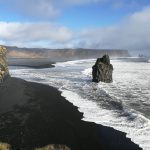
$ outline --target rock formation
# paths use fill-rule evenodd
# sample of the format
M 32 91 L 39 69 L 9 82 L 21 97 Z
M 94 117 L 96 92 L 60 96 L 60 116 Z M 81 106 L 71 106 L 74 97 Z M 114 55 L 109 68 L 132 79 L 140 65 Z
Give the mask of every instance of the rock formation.
M 95 64 L 92 68 L 93 69 L 92 72 L 93 80 L 91 81 L 96 82 L 101 82 L 99 81 L 103 82 L 110 83 L 112 82 L 112 77 L 113 67 L 111 63 L 110 65 L 110 60 L 108 55 L 104 55 L 102 58 L 98 58 Z
M 8 66 L 6 57 L 6 53 L 7 51 L 5 47 L 1 46 L 0 47 L 0 82 L 2 82 L 3 81 L 5 77 L 9 75 Z

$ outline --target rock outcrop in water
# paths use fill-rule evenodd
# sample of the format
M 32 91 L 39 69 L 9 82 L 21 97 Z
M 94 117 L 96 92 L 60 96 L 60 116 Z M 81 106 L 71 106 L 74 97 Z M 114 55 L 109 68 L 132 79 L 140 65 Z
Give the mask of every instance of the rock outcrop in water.
M 1 46 L 0 47 L 0 82 L 2 82 L 3 81 L 5 77 L 9 75 L 8 66 L 6 57 L 6 53 L 7 51 L 5 47 Z
M 92 72 L 93 80 L 91 81 L 96 82 L 101 82 L 99 81 L 103 82 L 110 83 L 114 80 L 112 80 L 113 67 L 111 63 L 110 65 L 110 60 L 108 55 L 104 55 L 102 58 L 98 58 L 95 64 L 92 68 L 93 69 Z

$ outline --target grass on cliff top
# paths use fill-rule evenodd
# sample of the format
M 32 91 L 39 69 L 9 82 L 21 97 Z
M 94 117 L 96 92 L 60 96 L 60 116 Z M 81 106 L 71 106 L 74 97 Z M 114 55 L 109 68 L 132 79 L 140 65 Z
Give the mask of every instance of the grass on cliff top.
M 54 145 L 52 144 L 45 147 L 41 148 L 37 148 L 34 150 L 70 150 L 67 146 L 63 145 Z
M 35 148 L 35 150 L 70 150 L 67 146 L 63 145 L 56 145 L 50 144 L 52 145 L 48 145 L 42 148 Z M 10 150 L 11 149 L 9 144 L 5 143 L 0 143 L 0 150 Z
M 0 143 L 0 150 L 10 150 L 10 145 L 6 143 Z

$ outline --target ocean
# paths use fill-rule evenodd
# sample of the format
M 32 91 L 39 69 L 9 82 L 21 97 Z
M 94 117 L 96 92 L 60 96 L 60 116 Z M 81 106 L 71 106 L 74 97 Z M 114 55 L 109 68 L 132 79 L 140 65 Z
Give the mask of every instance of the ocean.
M 29 81 L 41 83 L 55 87 L 61 91 L 63 96 L 69 101 L 78 107 L 79 111 L 83 112 L 84 116 L 83 120 L 90 122 L 94 122 L 106 126 L 112 127 L 117 130 L 127 133 L 127 137 L 137 144 L 145 150 L 150 150 L 150 60 L 146 59 L 138 58 L 124 58 L 120 59 L 116 59 L 110 60 L 114 68 L 113 75 L 113 83 L 95 83 L 91 82 L 92 78 L 92 67 L 96 60 L 94 59 L 81 60 L 71 61 L 56 63 L 54 68 L 39 69 L 35 69 L 23 67 L 10 67 L 10 72 L 11 76 L 21 78 Z

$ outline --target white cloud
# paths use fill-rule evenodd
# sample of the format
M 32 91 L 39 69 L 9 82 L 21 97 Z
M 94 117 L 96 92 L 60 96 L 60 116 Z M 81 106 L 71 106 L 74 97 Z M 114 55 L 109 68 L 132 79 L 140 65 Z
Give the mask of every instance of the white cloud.
M 83 5 L 91 3 L 100 3 L 108 1 L 109 0 L 63 0 L 63 4 L 64 3 L 67 5 Z
M 97 48 L 108 48 L 127 49 L 148 50 L 146 51 L 150 53 L 150 27 L 149 29 L 150 23 L 150 7 L 148 7 L 139 12 L 137 12 L 126 18 L 119 24 L 113 26 L 101 28 L 87 29 L 86 29 L 80 33 L 80 41 L 75 45 L 78 47 Z
M 146 0 L 142 0 L 143 2 L 142 4 L 141 1 L 133 0 L 112 0 L 112 4 L 113 8 L 120 9 L 126 9 L 124 8 L 132 9 L 140 7 L 143 5 L 144 5 L 144 1 Z
M 58 17 L 62 13 L 64 9 L 71 6 L 82 5 L 88 4 L 91 3 L 95 3 L 105 1 L 107 0 L 4 0 L 6 1 L 0 0 L 0 2 L 1 6 L 6 5 L 5 9 L 6 9 L 10 12 L 17 14 L 30 19 L 36 19 L 45 20 L 54 19 Z
M 21 12 L 22 10 L 22 13 L 32 17 L 49 18 L 54 18 L 58 16 L 59 15 L 59 11 L 58 8 L 55 7 L 53 3 L 53 1 L 49 0 L 29 0 L 31 1 L 26 2 L 28 1 L 19 1 L 19 4 L 18 2 L 20 9 Z
M 70 30 L 65 27 L 53 24 L 47 23 L 14 23 L 0 22 L 0 37 L 1 41 L 5 41 L 6 45 L 8 43 L 21 43 L 25 46 L 26 42 L 27 43 L 31 45 L 31 43 L 45 42 L 49 43 L 50 42 L 58 42 L 62 43 L 68 41 L 72 38 L 72 31 Z M 26 46 L 28 46 L 27 44 Z
M 100 5 L 105 4 L 105 8 L 107 9 L 107 7 L 111 7 L 124 9 L 128 7 L 128 8 L 140 7 L 144 5 L 146 0 L 138 1 L 137 3 L 137 0 L 0 0 L 0 4 L 2 8 L 4 4 L 6 6 L 3 8 L 7 9 L 7 11 L 12 13 L 13 14 L 21 16 L 24 18 L 24 17 L 27 19 L 33 19 L 48 20 L 55 19 L 63 14 L 63 11 L 68 8 L 82 5 L 81 6 L 89 4 L 96 4 Z
M 150 27 L 149 29 L 150 23 L 150 7 L 146 7 L 141 11 L 134 13 L 126 18 L 120 23 L 113 26 L 107 27 L 92 28 L 88 28 L 83 30 L 75 31 L 59 25 L 47 23 L 12 23 L 0 22 L 0 39 L 1 43 L 5 43 L 6 45 L 10 45 L 23 46 L 30 47 L 30 46 L 34 47 L 39 46 L 37 47 L 62 48 L 69 47 L 98 48 L 105 48 L 130 49 L 134 49 L 146 51 L 150 54 Z

